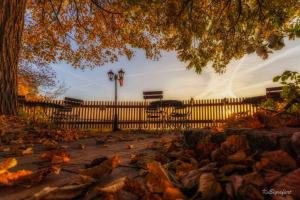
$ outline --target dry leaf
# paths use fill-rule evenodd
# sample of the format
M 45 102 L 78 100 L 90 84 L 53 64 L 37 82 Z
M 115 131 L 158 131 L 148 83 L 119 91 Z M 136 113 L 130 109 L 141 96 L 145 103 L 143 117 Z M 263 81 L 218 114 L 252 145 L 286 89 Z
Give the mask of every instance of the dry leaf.
M 52 165 L 51 167 L 51 171 L 56 174 L 60 174 L 61 170 L 61 166 L 59 165 Z
M 264 200 L 264 198 L 261 192 L 257 188 L 250 184 L 244 184 L 246 185 L 242 185 L 239 189 L 238 193 L 239 197 L 239 199 L 246 199 L 253 200 L 251 199 L 260 200 Z
M 147 164 L 148 172 L 149 172 L 146 178 L 147 184 L 148 189 L 152 192 L 159 193 L 163 193 L 168 187 L 172 187 L 172 184 L 165 169 L 162 167 L 160 163 L 156 162 L 152 162 Z
M 201 194 L 202 199 L 211 199 L 217 196 L 222 192 L 222 188 L 220 183 L 216 180 L 216 178 L 213 173 L 203 173 L 200 177 L 199 181 L 199 185 L 198 192 L 202 193 Z
M 199 170 L 192 170 L 188 172 L 186 176 L 181 179 L 181 182 L 184 188 L 190 189 L 194 187 L 198 184 L 201 173 Z
M 227 159 L 231 162 L 236 162 L 243 161 L 247 159 L 247 156 L 244 150 L 239 150 L 241 151 L 238 151 L 235 153 L 229 156 L 228 157 Z
M 48 149 L 56 149 L 58 147 L 58 143 L 56 141 L 48 139 L 43 139 L 42 141 L 42 145 Z
M 96 190 L 101 192 L 110 193 L 115 193 L 120 190 L 125 186 L 125 183 L 127 179 L 127 177 L 123 177 L 121 178 L 116 180 L 106 185 L 100 187 L 96 187 Z
M 252 173 L 247 174 L 243 176 L 244 184 L 252 184 L 256 186 L 263 186 L 264 184 L 264 178 L 261 176 L 262 175 L 256 172 L 252 172 Z
M 133 149 L 135 147 L 133 146 L 135 145 L 131 144 L 129 146 L 128 144 L 128 149 Z
M 300 168 L 297 169 L 280 178 L 272 185 L 272 188 L 276 191 L 291 191 L 291 194 L 289 195 L 292 195 L 294 199 L 300 199 L 300 189 L 299 191 L 300 185 Z
M 276 150 L 278 151 L 272 151 L 263 153 L 261 156 L 261 160 L 255 164 L 255 168 L 258 169 L 271 169 L 282 172 L 287 172 L 296 169 L 297 165 L 295 160 L 287 153 L 286 152 L 281 150 Z
M 167 187 L 165 191 L 164 190 L 163 199 L 166 200 L 181 200 L 185 199 L 184 195 L 182 193 L 178 188 L 172 187 Z
M 67 152 L 63 151 L 52 151 L 50 152 L 45 152 L 40 155 L 40 158 L 50 162 L 53 164 L 62 164 L 70 162 L 70 156 Z
M 32 171 L 28 170 L 18 170 L 20 171 L 12 172 L 6 172 L 1 174 L 0 177 L 0 184 L 7 185 L 12 185 L 16 182 L 21 180 L 25 177 L 32 174 Z
M 226 138 L 226 140 L 221 145 L 221 150 L 224 154 L 229 155 L 230 155 L 240 150 L 244 150 L 248 149 L 248 144 L 245 138 L 241 136 L 237 135 L 231 135 Z
M 17 160 L 14 158 L 9 158 L 0 163 L 0 174 L 7 172 L 7 170 L 16 166 L 17 164 Z
M 35 194 L 27 200 L 69 200 L 74 199 L 78 197 L 86 191 L 88 186 L 91 184 L 89 182 L 88 184 L 72 185 L 68 185 L 61 187 L 46 187 L 41 191 Z
M 137 162 L 138 160 L 138 156 L 135 154 L 131 154 L 130 157 L 130 164 L 133 164 Z
M 82 144 L 79 144 L 79 149 L 83 150 L 86 149 L 86 146 Z
M 277 171 L 268 169 L 264 169 L 262 172 L 263 176 L 264 176 L 264 180 L 267 185 L 269 185 L 278 179 L 282 176 L 282 173 Z
M 107 174 L 109 173 L 120 164 L 120 158 L 119 156 L 115 156 L 111 158 L 102 162 L 101 164 L 87 169 L 81 171 L 80 174 L 82 175 L 89 176 L 94 178 L 99 179 L 105 174 Z

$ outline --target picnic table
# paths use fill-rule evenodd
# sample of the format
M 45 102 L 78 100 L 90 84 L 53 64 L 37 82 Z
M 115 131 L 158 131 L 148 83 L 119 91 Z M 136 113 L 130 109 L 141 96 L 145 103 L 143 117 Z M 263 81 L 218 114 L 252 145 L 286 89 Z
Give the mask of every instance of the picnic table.
M 176 100 L 157 100 L 159 101 L 154 101 L 149 104 L 145 111 L 146 111 L 146 117 L 147 121 L 146 126 L 150 126 L 148 125 L 157 121 L 163 121 L 164 125 L 172 129 L 185 129 L 189 127 L 188 124 L 188 117 L 190 113 L 187 109 L 187 105 L 185 105 L 182 101 Z

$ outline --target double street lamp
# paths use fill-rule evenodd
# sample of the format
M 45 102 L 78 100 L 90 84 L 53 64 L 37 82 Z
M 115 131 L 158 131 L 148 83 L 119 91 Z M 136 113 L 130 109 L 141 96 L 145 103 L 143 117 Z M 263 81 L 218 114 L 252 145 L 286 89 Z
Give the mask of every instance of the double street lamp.
M 120 130 L 118 126 L 118 121 L 117 104 L 117 81 L 119 81 L 120 86 L 123 86 L 124 79 L 124 75 L 125 73 L 122 69 L 117 72 L 119 73 L 115 73 L 111 70 L 107 73 L 110 81 L 115 81 L 115 95 L 114 112 L 113 129 L 113 131 L 117 131 Z

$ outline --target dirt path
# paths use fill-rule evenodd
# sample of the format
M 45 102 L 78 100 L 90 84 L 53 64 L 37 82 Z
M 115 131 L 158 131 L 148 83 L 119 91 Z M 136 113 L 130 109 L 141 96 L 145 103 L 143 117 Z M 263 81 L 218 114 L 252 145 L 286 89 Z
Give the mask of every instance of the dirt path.
M 97 144 L 95 138 L 84 139 L 74 142 L 63 144 L 67 146 L 67 151 L 71 156 L 71 162 L 66 166 L 64 168 L 71 171 L 75 171 L 84 168 L 84 164 L 89 163 L 96 158 L 104 156 L 110 157 L 117 154 L 121 157 L 121 165 L 127 165 L 130 159 L 131 154 L 135 154 L 144 149 L 155 141 L 170 140 L 175 136 L 173 135 L 155 136 L 147 134 L 149 135 L 132 135 L 124 137 L 126 141 L 113 141 L 109 143 Z M 51 174 L 40 184 L 31 188 L 25 188 L 20 186 L 6 187 L 0 188 L 0 200 L 17 200 L 26 198 L 46 187 L 58 187 L 64 185 L 74 178 L 78 174 L 65 171 L 62 171 L 59 175 Z M 43 151 L 38 151 L 31 155 L 21 157 L 17 157 L 18 165 L 14 170 L 23 169 L 30 169 L 34 170 L 41 167 L 39 155 Z M 136 170 L 125 167 L 119 167 L 110 175 L 105 178 L 106 181 L 122 176 L 126 176 L 130 177 L 136 175 Z M 85 145 L 86 149 L 80 149 L 79 144 Z M 133 145 L 133 148 L 129 148 L 129 145 Z M 113 139 L 116 136 L 112 136 Z M 1 162 L 4 159 L 0 159 Z

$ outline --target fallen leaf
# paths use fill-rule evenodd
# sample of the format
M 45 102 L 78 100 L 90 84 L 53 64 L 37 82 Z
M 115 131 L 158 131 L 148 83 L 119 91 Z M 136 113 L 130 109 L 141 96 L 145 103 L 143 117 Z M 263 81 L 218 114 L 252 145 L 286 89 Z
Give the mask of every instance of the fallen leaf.
M 12 172 L 8 172 L 8 171 L 1 174 L 0 177 L 0 184 L 7 185 L 12 185 L 16 182 L 19 181 L 25 177 L 33 173 L 31 172 L 33 171 L 27 170 L 18 170 L 20 171 Z
M 130 164 L 133 164 L 137 162 L 138 160 L 138 156 L 135 154 L 131 154 L 130 157 Z
M 270 169 L 282 172 L 287 172 L 296 169 L 297 167 L 296 161 L 287 153 L 286 152 L 281 150 L 276 150 L 278 151 L 272 151 L 263 153 L 261 156 L 261 157 L 260 161 L 255 164 L 255 168 L 259 170 L 262 169 Z
M 28 155 L 33 154 L 33 148 L 31 147 L 30 147 L 26 148 L 26 149 L 21 151 L 21 154 L 24 155 Z
M 264 200 L 264 197 L 261 192 L 257 188 L 250 184 L 244 184 L 246 185 L 242 185 L 239 189 L 238 193 L 239 199 L 250 199 L 248 200 L 252 199 L 259 200 Z
M 227 159 L 229 160 L 227 161 L 234 162 L 238 162 L 243 161 L 247 159 L 247 155 L 244 150 L 239 150 L 241 151 L 238 151 L 235 153 L 231 155 L 229 155 Z
M 172 184 L 165 169 L 163 168 L 159 162 L 152 162 L 147 164 L 148 172 L 149 172 L 146 178 L 147 188 L 148 186 L 149 191 L 156 193 L 163 193 L 168 187 L 172 187 Z
M 28 199 L 26 200 L 60 200 L 58 199 L 65 200 L 69 200 L 74 199 L 78 197 L 84 193 L 87 189 L 90 184 L 90 183 L 86 184 L 72 185 L 68 185 L 61 187 L 45 187 L 45 188 Z
M 135 145 L 131 144 L 129 146 L 128 144 L 128 149 L 133 149 L 135 147 L 133 146 Z
M 108 157 L 104 156 L 104 157 L 97 158 L 93 160 L 92 161 L 90 164 L 85 164 L 85 168 L 90 168 L 101 164 L 103 161 L 108 160 Z
M 202 173 L 199 180 L 199 185 L 198 192 L 202 193 L 201 194 L 201 198 L 204 199 L 211 199 L 218 196 L 222 191 L 222 189 L 221 185 L 217 180 L 214 174 L 212 173 Z
M 246 140 L 243 136 L 235 135 L 231 135 L 226 138 L 226 139 L 221 145 L 221 151 L 226 155 L 230 155 L 240 150 L 245 150 L 249 148 L 248 144 Z
M 184 176 L 181 180 L 181 182 L 184 188 L 190 189 L 194 187 L 198 184 L 201 173 L 199 170 L 192 170 L 188 172 L 186 176 Z
M 47 161 L 51 162 L 53 164 L 62 164 L 70 162 L 70 156 L 67 152 L 63 151 L 52 151 L 48 152 L 45 152 L 40 155 L 40 158 Z
M 79 149 L 83 150 L 86 149 L 86 146 L 82 144 L 79 144 Z
M 291 193 L 284 196 L 292 195 L 294 199 L 300 199 L 300 189 L 299 191 L 300 185 L 300 168 L 297 169 L 278 179 L 272 186 L 272 188 L 276 191 L 291 191 L 289 192 Z
M 89 176 L 94 178 L 99 179 L 105 174 L 107 174 L 109 173 L 120 164 L 120 158 L 119 156 L 115 156 L 111 158 L 102 162 L 101 164 L 81 171 L 80 174 L 82 175 Z
M 51 167 L 51 171 L 56 174 L 60 174 L 61 170 L 61 166 L 59 165 L 52 165 Z
M 268 169 L 264 169 L 262 172 L 264 179 L 265 183 L 268 185 L 272 184 L 275 181 L 280 178 L 283 174 L 280 172 L 273 170 Z
M 166 200 L 181 200 L 185 199 L 184 195 L 182 193 L 178 188 L 172 187 L 167 187 L 165 191 L 164 190 L 163 199 Z
M 9 158 L 0 163 L 0 174 L 7 172 L 7 170 L 16 166 L 17 164 L 17 160 L 14 158 Z
M 106 185 L 100 187 L 96 187 L 96 190 L 102 192 L 111 193 L 115 193 L 120 190 L 125 186 L 125 183 L 127 179 L 127 177 L 123 177 L 121 178 L 116 180 Z
M 243 176 L 244 184 L 251 184 L 257 186 L 263 186 L 264 184 L 264 179 L 261 174 L 260 174 L 257 172 L 251 172 L 253 173 L 246 174 Z

